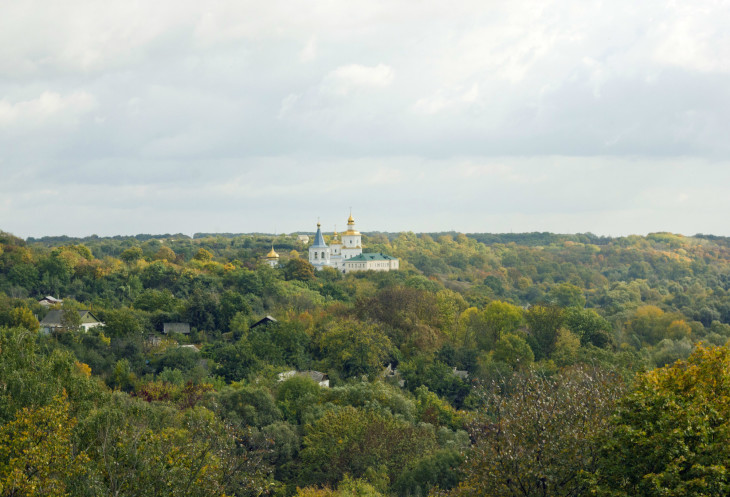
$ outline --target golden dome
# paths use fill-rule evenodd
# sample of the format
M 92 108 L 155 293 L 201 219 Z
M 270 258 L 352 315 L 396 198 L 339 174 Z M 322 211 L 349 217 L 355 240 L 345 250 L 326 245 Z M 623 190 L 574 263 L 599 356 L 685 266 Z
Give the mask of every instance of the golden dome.
M 350 215 L 347 222 L 348 226 L 353 225 L 354 225 L 354 219 L 351 213 Z
M 274 250 L 274 249 L 272 245 L 271 251 L 267 254 L 267 258 L 270 259 L 278 259 L 279 257 L 278 253 Z

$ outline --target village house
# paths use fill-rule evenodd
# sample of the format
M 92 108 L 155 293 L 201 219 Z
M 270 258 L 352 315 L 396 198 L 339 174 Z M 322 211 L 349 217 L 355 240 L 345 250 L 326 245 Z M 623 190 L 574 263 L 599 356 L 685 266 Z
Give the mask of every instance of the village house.
M 63 322 L 63 310 L 57 309 L 51 309 L 40 322 L 40 328 L 42 332 L 47 334 L 56 331 L 60 331 L 66 328 L 67 324 Z M 77 310 L 80 320 L 80 329 L 87 331 L 92 328 L 104 325 L 88 310 Z

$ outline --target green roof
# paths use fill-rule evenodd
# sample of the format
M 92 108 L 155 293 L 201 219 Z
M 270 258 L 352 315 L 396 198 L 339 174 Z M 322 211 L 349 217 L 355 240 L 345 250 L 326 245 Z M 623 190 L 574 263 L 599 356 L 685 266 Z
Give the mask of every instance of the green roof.
M 345 263 L 352 262 L 382 261 L 396 260 L 396 258 L 391 256 L 380 253 L 364 253 L 349 259 L 345 259 Z

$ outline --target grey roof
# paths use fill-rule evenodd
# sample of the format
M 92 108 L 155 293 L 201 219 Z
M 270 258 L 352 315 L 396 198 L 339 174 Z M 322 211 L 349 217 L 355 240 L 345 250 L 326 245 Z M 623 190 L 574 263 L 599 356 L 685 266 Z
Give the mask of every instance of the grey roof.
M 304 376 L 306 376 L 317 382 L 321 382 L 327 379 L 329 379 L 328 378 L 327 374 L 320 372 L 312 370 L 308 370 L 310 371 L 303 371 L 297 374 Z
M 318 226 L 314 242 L 311 246 L 311 247 L 318 248 L 326 248 L 327 246 L 324 240 L 321 230 L 322 229 Z
M 163 333 L 167 334 L 171 333 L 190 334 L 190 327 L 189 323 L 177 322 L 172 323 L 163 323 Z
M 255 323 L 251 325 L 249 329 L 252 329 L 260 325 L 264 325 L 266 324 L 279 322 L 276 319 L 269 315 L 266 315 L 265 317 Z
M 61 319 L 64 311 L 59 309 L 54 309 L 49 311 L 40 323 L 41 327 L 63 327 Z M 89 310 L 77 310 L 82 323 L 96 323 L 100 322 Z
M 467 379 L 469 375 L 467 370 L 458 370 L 455 366 L 453 369 L 453 374 L 458 377 L 462 379 Z
M 39 303 L 42 302 L 46 301 L 52 303 L 61 303 L 64 301 L 61 299 L 57 299 L 52 296 L 45 296 L 44 298 L 39 301 Z
M 396 258 L 391 256 L 385 255 L 381 253 L 363 253 L 344 261 L 347 263 L 352 262 L 356 262 L 377 261 L 396 260 Z

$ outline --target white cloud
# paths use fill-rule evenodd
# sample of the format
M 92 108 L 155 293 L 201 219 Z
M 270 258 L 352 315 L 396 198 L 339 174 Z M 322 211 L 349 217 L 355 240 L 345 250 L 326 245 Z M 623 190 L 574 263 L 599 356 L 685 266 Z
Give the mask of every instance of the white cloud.
M 730 21 L 730 4 L 726 2 L 700 1 L 698 2 L 670 2 L 666 9 L 673 15 L 664 20 L 653 30 L 656 41 L 654 52 L 655 60 L 659 63 L 683 68 L 694 71 L 729 73 L 730 69 L 730 37 L 726 23 Z
M 616 233 L 622 223 L 649 231 L 680 218 L 689 231 L 693 219 L 716 223 L 715 233 L 728 229 L 716 215 L 703 216 L 702 199 L 727 197 L 728 174 L 714 175 L 730 157 L 730 49 L 730 5 L 727 1 L 605 0 L 424 1 L 374 0 L 367 2 L 190 0 L 99 3 L 93 0 L 28 0 L 3 4 L 0 28 L 0 188 L 4 194 L 92 184 L 101 192 L 92 198 L 100 220 L 113 219 L 109 233 L 123 232 L 124 215 L 109 216 L 140 200 L 117 185 L 149 186 L 144 231 L 170 231 L 177 228 L 154 225 L 164 219 L 210 231 L 204 223 L 224 206 L 231 213 L 228 232 L 244 219 L 262 220 L 263 226 L 241 225 L 238 230 L 270 228 L 255 192 L 269 192 L 280 213 L 299 210 L 314 191 L 325 191 L 329 201 L 350 206 L 352 193 L 384 217 L 403 220 L 384 229 L 459 229 L 462 212 L 474 212 L 474 228 L 491 213 L 497 212 L 482 229 L 522 228 L 564 230 L 560 225 L 601 232 L 618 204 L 624 206 L 609 229 Z M 206 215 L 178 215 L 195 191 L 227 184 L 225 178 L 240 178 L 240 196 L 200 193 Z M 673 178 L 654 163 L 673 160 L 700 163 L 695 175 L 682 171 Z M 14 230 L 43 234 L 38 216 L 17 216 Z M 658 178 L 670 185 L 651 201 L 641 196 Z M 708 192 L 683 186 L 695 177 L 716 189 Z M 353 181 L 352 171 L 370 170 L 373 181 Z M 657 198 L 670 199 L 665 209 L 653 209 Z M 608 164 L 596 171 L 589 167 L 595 158 Z M 35 207 L 18 196 L 13 207 Z M 673 210 L 683 192 L 682 211 Z M 717 213 L 728 206 L 717 199 Z
M 348 64 L 350 65 L 341 66 L 329 73 L 324 79 L 321 86 L 322 92 L 340 95 L 346 95 L 355 90 L 371 88 L 383 88 L 388 86 L 392 83 L 394 76 L 392 68 L 384 64 L 379 64 L 375 66 L 366 66 L 358 64 Z
M 315 36 L 311 36 L 300 53 L 300 62 L 310 62 L 316 59 L 317 55 L 317 40 Z
M 283 118 L 287 116 L 294 107 L 301 96 L 294 94 L 290 94 L 281 101 L 280 109 L 278 115 L 279 118 Z
M 434 95 L 417 100 L 413 106 L 413 109 L 416 113 L 428 115 L 436 114 L 445 111 L 471 107 L 474 104 L 478 103 L 480 94 L 478 84 L 474 83 L 470 87 L 465 89 L 460 87 L 455 89 L 439 89 Z
M 56 92 L 44 91 L 38 98 L 13 103 L 6 99 L 0 100 L 0 127 L 7 127 L 15 126 L 26 127 L 40 126 L 48 124 L 68 124 L 75 123 L 80 115 L 90 112 L 98 106 L 94 96 L 86 92 L 76 92 L 63 96 Z

